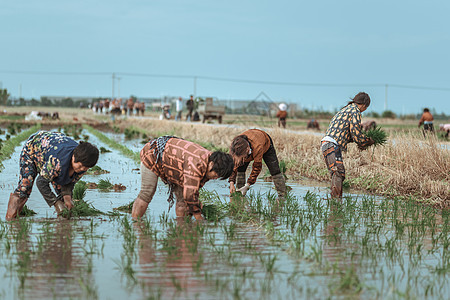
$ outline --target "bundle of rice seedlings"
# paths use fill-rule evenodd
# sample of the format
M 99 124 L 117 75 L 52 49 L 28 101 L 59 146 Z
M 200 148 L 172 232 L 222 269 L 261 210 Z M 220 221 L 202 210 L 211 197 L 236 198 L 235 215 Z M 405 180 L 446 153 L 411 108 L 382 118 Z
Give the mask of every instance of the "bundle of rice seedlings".
M 89 169 L 86 173 L 86 174 L 93 175 L 105 174 L 110 173 L 109 171 L 105 170 L 100 167 L 96 165 L 96 166 L 93 167 Z
M 27 216 L 32 216 L 37 214 L 36 212 L 30 209 L 25 205 L 24 206 L 21 211 L 20 214 L 20 216 L 29 217 Z
M 123 212 L 130 213 L 132 212 L 132 208 L 134 204 L 134 201 L 131 201 L 131 202 L 125 205 L 120 206 L 116 208 L 112 208 L 115 210 L 117 210 Z
M 99 149 L 101 154 L 106 153 L 108 153 L 112 151 L 103 147 L 99 147 L 101 148 Z
M 112 188 L 113 186 L 113 184 L 108 180 L 100 179 L 99 183 L 98 183 L 97 187 L 99 190 L 106 191 Z
M 365 133 L 366 136 L 372 138 L 372 140 L 374 140 L 375 144 L 374 142 L 373 146 L 384 145 L 387 141 L 388 134 L 383 130 L 382 131 L 381 127 L 377 127 L 375 128 L 370 130 L 366 132 Z
M 77 200 L 79 201 L 74 201 L 74 205 L 72 209 L 71 210 L 65 209 L 61 212 L 61 216 L 68 219 L 68 218 L 73 217 L 77 217 L 94 216 L 103 215 L 104 213 L 94 207 L 89 203 L 83 200 Z
M 87 183 L 85 181 L 79 180 L 75 185 L 72 194 L 73 199 L 82 200 L 83 200 L 86 194 L 87 187 Z
M 202 213 L 207 221 L 217 221 L 223 218 L 224 217 L 224 213 L 219 206 L 220 205 L 214 204 L 204 204 L 202 209 Z

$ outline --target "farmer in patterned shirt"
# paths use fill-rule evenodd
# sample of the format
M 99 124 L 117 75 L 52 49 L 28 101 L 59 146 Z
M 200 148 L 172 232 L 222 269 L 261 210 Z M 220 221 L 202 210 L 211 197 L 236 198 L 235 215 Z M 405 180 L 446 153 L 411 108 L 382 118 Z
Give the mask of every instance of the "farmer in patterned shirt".
M 229 179 L 230 187 L 230 194 L 236 191 L 240 192 L 244 196 L 250 188 L 255 182 L 262 169 L 262 161 L 264 161 L 268 168 L 279 197 L 281 198 L 285 196 L 286 192 L 286 188 L 284 175 L 280 171 L 279 163 L 271 137 L 264 131 L 257 129 L 250 129 L 235 137 L 232 142 L 230 149 L 230 152 L 233 157 L 235 164 L 233 172 Z M 253 161 L 252 170 L 250 175 L 246 183 L 246 178 L 245 173 L 251 161 Z
M 92 167 L 97 163 L 99 152 L 95 146 L 86 142 L 77 142 L 61 133 L 44 131 L 39 131 L 29 137 L 22 150 L 20 157 L 20 173 L 18 186 L 10 196 L 6 218 L 6 220 L 12 220 L 20 213 L 31 193 L 35 179 L 39 190 L 49 206 L 54 206 L 58 214 L 65 208 L 71 209 L 73 207 L 72 198 L 72 191 L 75 184 L 83 175 L 85 171 Z M 53 193 L 49 185 L 51 183 L 57 195 Z
M 331 192 L 331 198 L 342 198 L 342 185 L 345 178 L 345 171 L 341 151 L 347 151 L 347 144 L 351 142 L 355 142 L 360 150 L 366 150 L 368 146 L 374 144 L 373 140 L 363 134 L 361 124 L 361 113 L 369 107 L 370 103 L 370 98 L 368 94 L 360 92 L 344 107 L 333 117 L 331 121 L 325 137 L 321 141 L 321 148 L 327 167 L 332 177 Z
M 233 160 L 231 155 L 219 151 L 212 152 L 195 143 L 171 136 L 162 136 L 147 143 L 140 152 L 141 162 L 141 189 L 134 203 L 132 210 L 132 217 L 135 219 L 142 217 L 145 212 L 155 193 L 157 187 L 158 177 L 169 186 L 169 211 L 174 202 L 173 195 L 175 193 L 176 201 L 176 217 L 182 217 L 192 215 L 198 220 L 203 219 L 201 212 L 202 205 L 199 199 L 199 189 L 208 181 L 212 179 L 226 179 L 231 175 L 233 167 Z

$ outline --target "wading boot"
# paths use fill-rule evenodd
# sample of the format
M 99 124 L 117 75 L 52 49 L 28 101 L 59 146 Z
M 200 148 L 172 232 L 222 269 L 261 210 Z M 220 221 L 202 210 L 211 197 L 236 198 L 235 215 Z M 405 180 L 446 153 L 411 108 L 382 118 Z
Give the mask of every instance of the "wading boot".
M 278 174 L 273 176 L 272 175 L 272 180 L 275 186 L 276 190 L 278 194 L 278 200 L 282 200 L 285 198 L 286 192 L 286 187 L 284 175 L 281 173 Z
M 338 199 L 342 199 L 343 177 L 333 174 L 332 178 L 331 191 L 331 198 Z
M 11 193 L 9 199 L 7 211 L 5 219 L 9 221 L 19 216 L 21 210 L 25 204 L 27 200 L 27 198 L 20 198 L 19 194 L 15 193 Z
M 63 201 L 59 200 L 57 200 L 54 205 L 55 211 L 56 211 L 58 216 L 62 213 L 64 209 L 67 209 L 67 207 L 64 203 Z
M 236 190 L 244 186 L 246 182 L 246 179 L 245 172 L 237 172 L 236 181 L 236 185 L 235 183 Z

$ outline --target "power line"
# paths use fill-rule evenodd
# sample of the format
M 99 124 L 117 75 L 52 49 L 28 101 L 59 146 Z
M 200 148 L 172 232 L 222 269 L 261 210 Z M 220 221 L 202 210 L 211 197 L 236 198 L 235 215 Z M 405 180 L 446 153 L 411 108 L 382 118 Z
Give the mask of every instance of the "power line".
M 117 75 L 124 76 L 144 77 L 161 78 L 189 79 L 194 80 L 201 79 L 205 80 L 222 81 L 240 83 L 260 84 L 271 85 L 298 86 L 321 87 L 350 87 L 359 86 L 382 87 L 386 87 L 387 84 L 390 87 L 409 89 L 429 90 L 450 91 L 450 88 L 409 85 L 395 84 L 365 83 L 308 83 L 294 82 L 272 81 L 255 80 L 231 78 L 207 76 L 184 75 L 162 74 L 137 73 L 123 72 L 60 72 L 38 71 L 24 71 L 4 70 L 0 70 L 0 73 L 13 74 L 38 75 L 58 75 L 71 76 L 75 75 L 80 76 L 80 75 L 87 76 L 111 76 L 113 73 Z

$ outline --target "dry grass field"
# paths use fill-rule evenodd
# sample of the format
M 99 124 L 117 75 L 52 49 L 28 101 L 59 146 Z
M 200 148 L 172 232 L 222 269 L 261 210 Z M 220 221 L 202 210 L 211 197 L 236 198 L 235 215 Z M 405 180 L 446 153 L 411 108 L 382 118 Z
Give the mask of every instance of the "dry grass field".
M 439 140 L 434 137 L 424 138 L 417 126 L 417 121 L 387 120 L 375 120 L 385 130 L 390 134 L 388 144 L 360 152 L 354 144 L 350 144 L 348 152 L 344 154 L 347 182 L 351 188 L 360 190 L 366 193 L 417 200 L 441 208 L 450 208 L 450 143 Z M 10 114 L 26 114 L 32 110 L 50 112 L 59 111 L 60 120 L 44 120 L 43 123 L 56 126 L 62 124 L 85 124 L 105 128 L 114 126 L 122 130 L 131 126 L 153 137 L 170 134 L 201 143 L 205 143 L 215 148 L 228 149 L 232 138 L 248 128 L 265 128 L 273 139 L 280 160 L 286 161 L 288 180 L 299 180 L 305 177 L 328 182 L 330 179 L 319 148 L 321 138 L 330 120 L 320 120 L 321 131 L 306 131 L 306 120 L 288 120 L 287 131 L 276 127 L 276 119 L 256 116 L 225 116 L 223 125 L 181 122 L 170 120 L 159 120 L 156 112 L 146 113 L 145 117 L 116 118 L 113 123 L 108 115 L 98 115 L 89 110 L 61 108 L 34 108 L 24 107 L 12 108 L 7 107 L 7 115 L 0 116 L 0 121 L 4 123 L 18 121 L 23 122 L 23 118 L 14 119 Z

